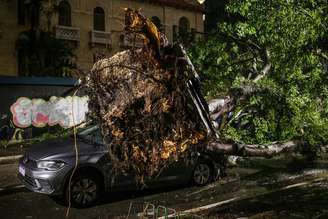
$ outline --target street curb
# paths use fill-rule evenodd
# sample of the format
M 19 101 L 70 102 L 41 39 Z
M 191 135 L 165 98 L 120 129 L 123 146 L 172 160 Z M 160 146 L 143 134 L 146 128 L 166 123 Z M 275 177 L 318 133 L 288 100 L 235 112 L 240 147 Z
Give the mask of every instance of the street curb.
M 3 196 L 13 194 L 17 194 L 15 193 L 21 192 L 28 191 L 24 185 L 18 184 L 19 185 L 14 185 L 1 188 L 0 189 L 0 197 Z
M 24 155 L 17 155 L 13 156 L 10 156 L 0 157 L 0 165 L 7 164 L 11 164 L 16 162 Z

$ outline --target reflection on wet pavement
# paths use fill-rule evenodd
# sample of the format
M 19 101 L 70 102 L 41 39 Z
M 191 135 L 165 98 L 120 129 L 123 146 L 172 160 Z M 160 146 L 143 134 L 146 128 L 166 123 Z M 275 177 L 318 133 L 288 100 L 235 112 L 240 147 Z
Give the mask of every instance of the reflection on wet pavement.
M 306 219 L 311 218 L 328 218 L 328 171 L 326 161 L 319 161 L 315 163 L 300 165 L 296 168 L 291 168 L 287 165 L 279 165 L 279 160 L 274 160 L 278 166 L 267 165 L 261 167 L 261 170 L 254 173 L 241 176 L 241 183 L 240 188 L 237 193 L 239 200 L 202 213 L 207 218 L 221 218 L 225 219 L 236 218 L 248 218 L 252 219 L 263 218 L 302 218 Z M 272 162 L 263 160 L 263 164 Z M 262 165 L 254 165 L 258 167 Z M 246 170 L 240 171 L 245 172 Z

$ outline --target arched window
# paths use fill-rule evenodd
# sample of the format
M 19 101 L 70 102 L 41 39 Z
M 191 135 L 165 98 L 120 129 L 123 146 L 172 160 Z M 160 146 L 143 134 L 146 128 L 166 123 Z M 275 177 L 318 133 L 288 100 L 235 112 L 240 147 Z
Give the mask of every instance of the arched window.
M 71 7 L 69 3 L 65 0 L 64 0 L 59 3 L 58 10 L 59 17 L 58 24 L 62 26 L 71 26 Z
M 105 14 L 104 10 L 100 7 L 96 7 L 94 10 L 94 30 L 99 31 L 105 31 Z
M 185 17 L 181 17 L 183 18 L 180 18 L 179 23 L 179 34 L 180 36 L 184 36 L 188 34 L 190 26 L 189 20 Z
M 151 20 L 156 26 L 160 31 L 161 28 L 161 21 L 157 16 L 153 16 L 151 19 Z

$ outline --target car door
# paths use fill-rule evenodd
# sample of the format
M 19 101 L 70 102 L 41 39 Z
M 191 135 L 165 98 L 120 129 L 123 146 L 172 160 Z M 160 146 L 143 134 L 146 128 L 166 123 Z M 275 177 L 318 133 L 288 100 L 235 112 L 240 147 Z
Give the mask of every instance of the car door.
M 113 166 L 110 160 L 109 156 L 108 151 L 106 151 L 102 159 L 102 167 L 105 174 L 106 182 L 105 182 L 107 187 L 111 190 L 116 190 L 114 191 L 123 190 L 134 190 L 136 189 L 136 185 L 134 175 L 130 173 L 125 174 L 119 173 L 114 173 L 113 170 Z M 104 144 L 102 135 L 100 131 L 101 130 L 96 130 L 93 134 L 92 138 L 94 143 L 94 144 L 106 146 Z
M 174 161 L 161 170 L 158 176 L 148 181 L 147 184 L 149 187 L 154 188 L 169 186 L 173 186 L 185 184 L 190 180 L 190 177 L 193 170 L 193 164 L 188 164 L 183 160 L 185 159 L 181 159 L 178 161 Z

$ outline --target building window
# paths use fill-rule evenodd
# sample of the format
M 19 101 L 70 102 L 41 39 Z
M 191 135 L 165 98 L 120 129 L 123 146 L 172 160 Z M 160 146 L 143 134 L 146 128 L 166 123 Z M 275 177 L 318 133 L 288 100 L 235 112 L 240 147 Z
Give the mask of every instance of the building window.
M 151 20 L 155 25 L 158 29 L 159 30 L 161 30 L 162 26 L 161 28 L 162 24 L 161 26 L 161 21 L 157 16 L 153 16 L 151 19 Z
M 94 10 L 94 30 L 99 31 L 105 31 L 105 14 L 104 10 L 100 7 L 96 7 Z
M 179 23 L 179 35 L 182 36 L 186 36 L 188 34 L 190 26 L 189 20 L 185 17 L 181 17 L 183 18 L 180 18 Z
M 18 0 L 17 5 L 17 14 L 18 24 L 21 25 L 25 25 L 25 16 L 26 18 L 25 9 L 25 0 Z
M 62 26 L 71 26 L 71 7 L 69 3 L 65 0 L 60 2 L 58 7 L 59 19 L 58 24 Z

